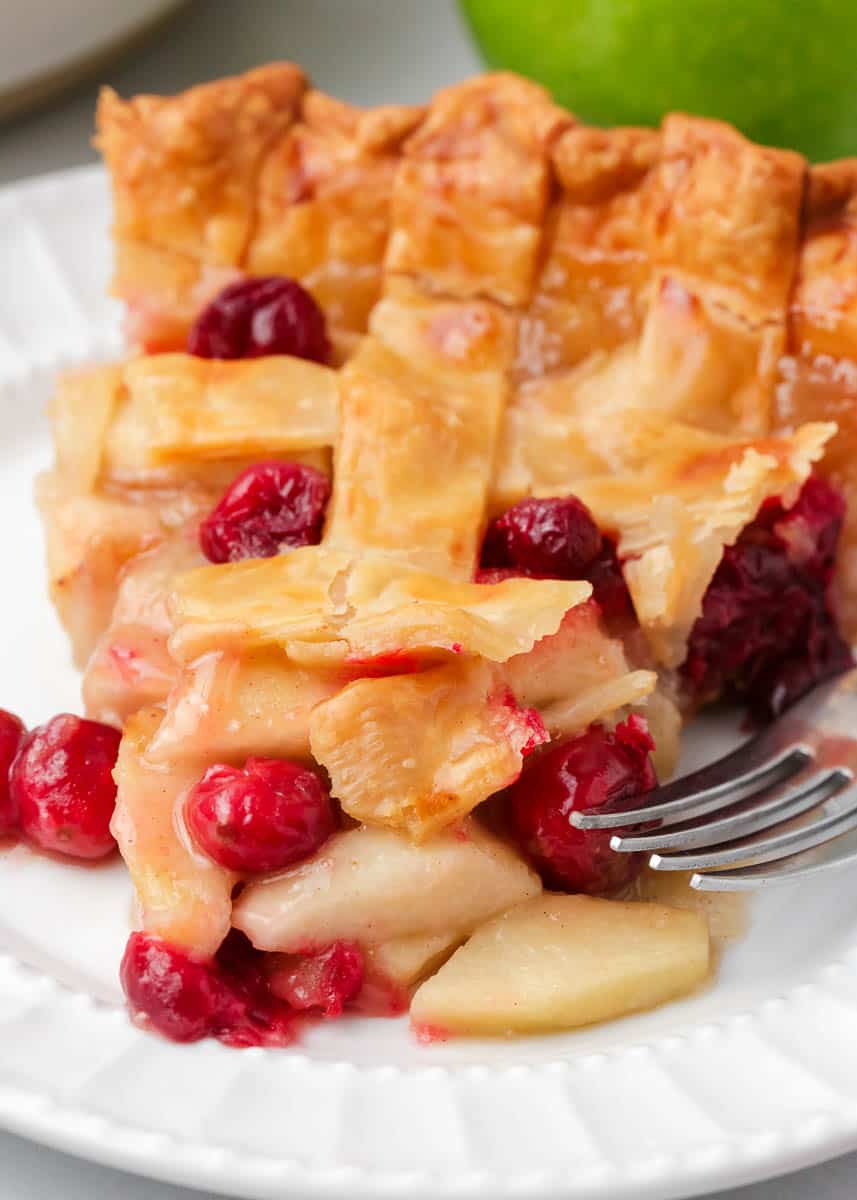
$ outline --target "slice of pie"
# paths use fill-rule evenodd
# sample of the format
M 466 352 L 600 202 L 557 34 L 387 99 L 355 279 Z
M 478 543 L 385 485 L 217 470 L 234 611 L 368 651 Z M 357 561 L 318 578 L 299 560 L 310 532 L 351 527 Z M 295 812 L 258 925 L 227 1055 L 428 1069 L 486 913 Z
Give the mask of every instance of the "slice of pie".
M 701 916 L 628 915 L 628 904 L 567 905 L 549 892 L 626 895 L 642 864 L 613 854 L 604 835 L 573 830 L 568 811 L 646 793 L 675 766 L 681 722 L 718 697 L 744 702 L 763 719 L 851 661 L 845 634 L 857 630 L 852 404 L 857 398 L 857 292 L 850 284 L 857 166 L 810 167 L 795 153 L 756 147 L 722 123 L 673 114 L 659 130 L 586 128 L 526 79 L 492 74 L 440 91 L 427 107 L 357 111 L 310 88 L 297 67 L 281 63 L 171 97 L 101 98 L 98 137 L 114 182 L 117 293 L 126 303 L 135 357 L 68 377 L 52 406 L 57 464 L 39 483 L 52 592 L 82 665 L 88 715 L 123 729 L 113 830 L 136 886 L 140 922 L 122 966 L 131 1008 L 170 1036 L 278 1045 L 303 1011 L 400 1010 L 416 986 L 476 934 L 418 1002 L 419 1021 L 462 1029 L 549 1028 L 610 1017 L 693 988 L 708 972 L 708 936 Z M 506 974 L 530 971 L 519 1018 L 488 1012 L 472 963 L 518 1004 Z M 611 984 L 583 1005 L 562 964 L 597 964 L 602 947 Z M 660 968 L 633 952 L 638 926 L 646 946 L 666 939 Z

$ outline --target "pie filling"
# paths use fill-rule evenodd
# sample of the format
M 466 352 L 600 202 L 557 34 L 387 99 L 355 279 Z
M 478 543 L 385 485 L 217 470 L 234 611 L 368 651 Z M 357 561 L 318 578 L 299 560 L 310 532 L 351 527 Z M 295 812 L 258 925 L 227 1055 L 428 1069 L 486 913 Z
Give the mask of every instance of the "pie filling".
M 491 74 L 443 91 L 425 108 L 353 109 L 309 88 L 297 67 L 280 63 L 171 98 L 101 99 L 98 134 L 115 187 L 116 291 L 125 301 L 144 354 L 64 378 L 51 408 L 57 463 L 38 483 L 52 594 L 84 671 L 85 720 L 64 714 L 28 734 L 12 714 L 0 713 L 0 827 L 52 852 L 87 860 L 121 850 L 137 891 L 138 917 L 120 971 L 134 1017 L 178 1042 L 210 1036 L 234 1046 L 287 1046 L 307 1019 L 406 1011 L 431 1035 L 549 1031 L 604 1020 L 686 994 L 708 976 L 710 935 L 726 930 L 682 881 L 654 879 L 638 857 L 613 853 L 609 833 L 574 829 L 571 812 L 645 797 L 674 767 L 681 721 L 716 699 L 740 703 L 763 722 L 852 661 L 855 455 L 849 454 L 857 333 L 842 260 L 856 271 L 857 174 L 848 163 L 810 169 L 798 155 L 756 147 L 719 122 L 670 115 L 659 131 L 586 129 L 525 79 Z

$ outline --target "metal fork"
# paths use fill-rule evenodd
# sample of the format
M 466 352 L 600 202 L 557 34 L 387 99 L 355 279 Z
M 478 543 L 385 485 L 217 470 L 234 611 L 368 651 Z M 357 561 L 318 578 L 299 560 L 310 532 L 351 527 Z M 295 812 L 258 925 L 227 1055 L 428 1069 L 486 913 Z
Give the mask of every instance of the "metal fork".
M 573 811 L 571 821 L 579 829 L 619 829 L 610 846 L 620 853 L 648 853 L 650 866 L 659 871 L 692 871 L 691 886 L 702 891 L 739 891 L 793 881 L 857 861 L 857 668 L 816 687 L 768 728 L 720 760 L 651 792 L 644 808 L 628 802 L 604 806 L 596 811 Z

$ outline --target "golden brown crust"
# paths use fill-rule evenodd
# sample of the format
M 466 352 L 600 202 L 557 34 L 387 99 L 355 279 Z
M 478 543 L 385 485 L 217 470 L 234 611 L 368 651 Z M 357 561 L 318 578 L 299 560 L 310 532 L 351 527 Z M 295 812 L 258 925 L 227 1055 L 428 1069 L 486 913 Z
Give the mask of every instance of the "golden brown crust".
M 512 323 L 507 313 L 487 301 L 435 302 L 403 282 L 391 290 L 372 316 L 373 332 L 341 374 L 341 431 L 335 457 L 334 490 L 327 530 L 327 543 L 354 551 L 374 548 L 434 571 L 469 578 L 474 569 L 494 460 L 495 446 L 508 389 L 507 374 L 513 355 Z
M 316 363 L 285 356 L 244 360 L 212 360 L 179 353 L 133 357 L 123 363 L 71 372 L 62 378 L 51 407 L 57 473 L 67 490 L 84 495 L 104 488 L 112 493 L 181 488 L 196 485 L 214 492 L 226 486 L 240 469 L 264 456 L 283 456 L 324 463 L 338 433 L 339 407 L 336 371 Z
M 649 230 L 654 270 L 652 295 L 641 347 L 640 381 L 649 403 L 678 418 L 712 429 L 759 434 L 769 429 L 777 361 L 786 347 L 786 308 L 797 265 L 801 201 L 807 165 L 798 154 L 755 146 L 726 124 L 673 113 L 664 120 L 662 154 L 650 197 Z
M 245 250 L 254 220 L 257 176 L 263 157 L 273 139 L 294 121 L 305 84 L 303 73 L 293 64 L 282 63 L 263 67 L 239 76 L 195 87 L 175 97 L 141 96 L 123 102 L 111 88 L 102 90 L 97 109 L 98 144 L 110 169 L 114 190 L 114 234 L 119 238 L 137 240 L 220 266 L 238 266 Z
M 128 306 L 128 333 L 132 340 L 150 350 L 182 348 L 189 326 L 199 309 L 239 271 L 255 221 L 258 172 L 270 143 L 294 121 L 305 82 L 299 67 L 286 63 L 263 67 L 239 76 L 196 87 L 173 97 L 140 96 L 125 102 L 110 88 L 101 89 L 96 116 L 98 145 L 110 172 L 113 191 L 116 257 L 112 289 Z
M 671 276 L 681 278 L 693 290 L 703 288 L 707 300 L 728 309 L 730 313 L 752 325 L 770 322 L 781 324 L 795 271 L 798 247 L 800 211 L 806 164 L 798 153 L 755 146 L 726 123 L 673 114 L 664 119 L 662 157 L 650 215 L 652 241 L 657 264 Z
M 652 171 L 659 157 L 660 135 L 654 131 L 630 128 L 605 131 L 576 126 L 560 135 L 551 157 L 562 190 L 548 218 L 542 252 L 543 260 L 534 297 L 521 323 L 518 358 L 521 375 L 527 377 L 577 365 L 599 350 L 611 351 L 639 333 L 644 310 L 645 290 L 652 268 L 644 218 Z
M 257 225 L 243 265 L 249 274 L 283 273 L 299 279 L 317 297 L 334 328 L 364 333 L 370 311 L 381 292 L 381 268 L 389 231 L 391 191 L 402 142 L 420 120 L 423 109 L 393 105 L 363 112 L 315 90 L 304 96 L 301 121 L 275 143 L 260 175 Z
M 791 306 L 791 349 L 806 355 L 828 354 L 857 360 L 857 158 L 811 168 L 806 207 L 806 223 L 797 279 Z
M 834 583 L 838 614 L 847 634 L 857 636 L 857 408 L 857 158 L 810 168 L 804 214 L 805 225 L 796 281 L 789 312 L 789 355 L 781 361 L 777 390 L 775 419 L 778 427 L 789 430 L 806 420 L 834 420 L 840 429 L 830 445 L 821 468 L 841 492 L 846 502 L 845 524 Z
M 621 127 L 607 130 L 575 124 L 560 136 L 553 147 L 552 158 L 558 181 L 563 190 L 563 199 L 569 203 L 592 206 L 607 202 L 617 196 L 636 189 L 659 159 L 662 138 L 659 131 L 643 127 Z
M 393 229 L 386 260 L 387 270 L 414 276 L 428 287 L 458 298 L 481 296 L 514 306 L 526 302 L 532 289 L 551 180 L 548 156 L 553 140 L 573 121 L 569 114 L 553 105 L 545 90 L 512 74 L 486 75 L 446 89 L 434 96 L 425 121 L 407 143 L 393 192 Z

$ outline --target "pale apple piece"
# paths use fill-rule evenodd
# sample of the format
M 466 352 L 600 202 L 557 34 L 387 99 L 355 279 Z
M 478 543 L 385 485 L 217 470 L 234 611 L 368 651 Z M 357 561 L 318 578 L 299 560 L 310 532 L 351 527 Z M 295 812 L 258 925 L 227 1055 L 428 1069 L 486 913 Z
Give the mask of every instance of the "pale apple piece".
M 188 760 L 242 764 L 251 755 L 305 760 L 310 758 L 310 717 L 316 705 L 332 696 L 341 685 L 341 678 L 333 672 L 308 671 L 290 661 L 281 651 L 274 649 L 241 654 L 212 652 L 184 668 L 168 698 L 164 718 L 149 747 L 148 758 L 155 763 Z
M 310 740 L 313 756 L 330 774 L 332 793 L 349 815 L 362 822 L 398 830 L 419 842 L 461 819 L 485 799 L 514 782 L 520 774 L 525 753 L 548 738 L 535 712 L 518 708 L 488 663 L 469 659 L 419 673 L 357 680 L 317 707 L 310 717 Z
M 737 893 L 716 893 L 699 891 L 690 887 L 691 872 L 656 871 L 646 868 L 635 883 L 635 893 L 642 901 L 652 901 L 672 907 L 697 912 L 706 919 L 712 938 L 733 939 L 743 936 L 749 928 L 749 915 L 746 895 Z
M 578 696 L 550 706 L 542 713 L 545 724 L 554 737 L 565 738 L 581 732 L 593 723 L 622 715 L 625 709 L 638 704 L 651 694 L 657 683 L 657 673 L 647 670 L 637 670 L 593 686 Z
M 249 883 L 236 902 L 232 921 L 259 949 L 294 952 L 340 939 L 377 944 L 404 937 L 445 934 L 451 929 L 469 932 L 490 916 L 541 892 L 541 881 L 512 848 L 470 819 L 460 829 L 437 836 L 419 847 L 393 831 L 361 827 L 335 834 L 313 859 L 273 878 Z
M 531 649 L 537 640 L 557 630 L 566 612 L 592 595 L 587 582 L 514 578 L 492 585 L 459 582 L 419 571 L 386 555 L 365 554 L 355 562 L 348 553 L 323 546 L 303 547 L 289 554 L 195 570 L 177 581 L 173 601 L 177 627 L 173 650 L 186 661 L 208 651 L 241 644 L 245 649 L 276 645 L 305 663 L 330 664 L 335 654 L 342 663 L 405 653 L 434 657 L 443 652 L 477 654 L 497 662 Z
M 606 633 L 601 621 L 597 604 L 590 600 L 567 611 L 557 631 L 536 641 L 528 651 L 510 658 L 504 666 L 504 676 L 521 705 L 533 706 L 544 712 L 563 705 L 606 683 L 615 682 L 631 672 L 622 642 Z
M 164 701 L 177 678 L 179 667 L 168 652 L 168 638 L 173 628 L 166 601 L 175 576 L 205 562 L 199 546 L 197 521 L 193 522 L 169 535 L 161 543 L 129 560 L 121 570 L 117 596 L 109 626 L 101 636 L 87 665 L 83 680 L 83 696 L 87 714 L 94 719 L 121 726 L 132 712 Z
M 69 494 L 53 472 L 39 477 L 36 493 L 45 535 L 49 590 L 61 622 L 69 635 L 76 664 L 83 667 L 110 619 L 116 599 L 120 570 L 128 560 L 162 538 L 164 531 L 157 507 L 143 504 L 137 505 L 95 494 Z
M 404 937 L 365 948 L 368 969 L 382 978 L 402 988 L 411 988 L 439 968 L 442 964 L 466 938 L 466 932 L 450 931 L 445 933 Z
M 126 726 L 114 774 L 117 784 L 117 802 L 111 826 L 135 887 L 143 930 L 206 955 L 214 954 L 230 927 L 231 893 L 238 876 L 214 863 L 194 849 L 182 822 L 181 809 L 185 795 L 202 774 L 202 765 L 152 764 L 146 757 L 147 745 L 162 716 L 158 709 L 146 709 L 132 717 Z
M 542 638 L 526 653 L 514 656 L 503 666 L 504 676 L 520 704 L 536 707 L 553 738 L 567 738 L 584 731 L 590 724 L 621 714 L 626 707 L 639 704 L 652 693 L 658 678 L 651 670 L 631 670 L 621 641 L 608 635 L 602 626 L 597 605 L 588 601 L 568 611 L 556 633 Z
M 682 726 L 682 715 L 672 696 L 667 693 L 665 684 L 661 683 L 635 707 L 636 711 L 645 718 L 651 735 L 655 743 L 655 748 L 651 755 L 658 779 L 662 783 L 669 779 L 675 770 L 680 750 L 680 738 Z
M 589 897 L 545 894 L 498 916 L 482 926 L 414 996 L 411 1008 L 412 1021 L 456 1033 L 492 1035 L 545 1032 L 592 1024 L 650 1008 L 686 994 L 702 983 L 709 973 L 709 934 L 704 918 L 697 913 L 652 904 L 612 901 Z

